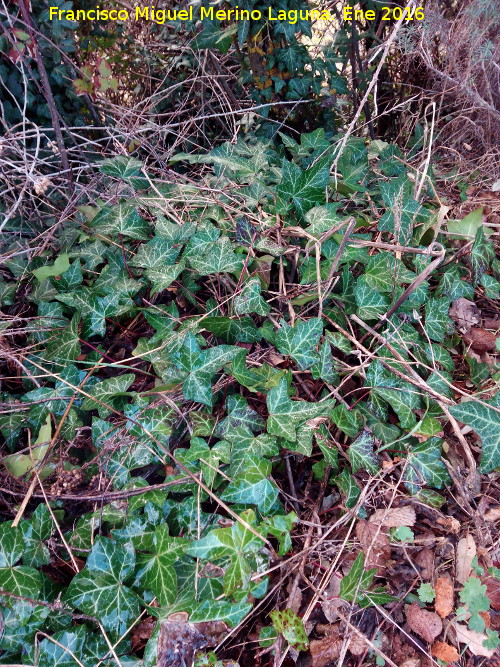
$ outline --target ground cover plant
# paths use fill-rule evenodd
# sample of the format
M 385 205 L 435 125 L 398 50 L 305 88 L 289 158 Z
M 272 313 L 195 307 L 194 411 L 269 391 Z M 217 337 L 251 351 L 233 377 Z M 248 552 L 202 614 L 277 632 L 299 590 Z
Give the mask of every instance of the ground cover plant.
M 2 523 L 3 662 L 30 661 L 40 665 L 110 663 L 167 664 L 176 641 L 168 624 L 182 622 L 187 634 L 180 646 L 187 656 L 224 639 L 223 629 L 252 628 L 260 653 L 310 650 L 334 659 L 342 642 L 334 634 L 309 640 L 303 627 L 328 604 L 320 574 L 330 557 L 342 576 L 335 609 L 324 611 L 357 626 L 373 608 L 384 614 L 405 608 L 410 629 L 434 647 L 444 645 L 441 618 L 427 609 L 435 597 L 435 578 L 405 573 L 392 582 L 387 575 L 426 532 L 415 534 L 416 515 L 442 523 L 448 533 L 445 487 L 460 483 L 457 504 L 466 512 L 478 491 L 478 472 L 489 474 L 498 467 L 500 454 L 495 333 L 478 326 L 498 297 L 498 259 L 479 210 L 445 226 L 431 176 L 422 178 L 396 146 L 350 138 L 333 176 L 330 172 L 337 144 L 320 129 L 296 140 L 283 134 L 281 145 L 252 137 L 200 154 L 177 154 L 175 163 L 201 165 L 196 185 L 179 174 L 168 183 L 159 182 L 138 159 L 119 156 L 100 164 L 110 195 L 102 205 L 81 207 L 79 222 L 68 224 L 58 244 L 32 259 L 14 251 L 5 263 L 3 335 L 9 346 L 0 425 L 8 453 L 3 459 L 10 498 L 20 520 Z M 472 558 L 448 614 L 476 641 L 471 653 L 491 656 L 499 637 L 486 621 L 498 571 L 483 550 L 472 571 Z M 277 567 L 281 580 L 296 577 L 288 611 L 273 611 L 264 626 L 254 609 L 274 607 Z M 308 552 L 315 522 L 303 523 L 302 502 L 313 517 L 328 514 L 327 531 L 313 543 L 319 565 Z M 341 526 L 351 528 L 341 538 L 350 549 L 337 551 L 327 538 Z M 311 582 L 306 615 L 299 619 L 301 578 Z M 381 658 L 387 635 L 377 633 L 378 647 L 361 646 Z M 21 311 L 15 307 L 20 289 L 28 296 Z M 468 461 L 459 481 L 456 460 Z M 26 506 L 43 499 L 32 513 Z
M 2 87 L 11 92 L 2 105 L 0 238 L 0 664 L 45 667 L 205 667 L 369 665 L 408 667 L 495 665 L 500 652 L 500 555 L 498 550 L 500 441 L 498 182 L 478 168 L 464 173 L 461 159 L 450 165 L 450 148 L 435 149 L 434 136 L 462 113 L 447 88 L 439 122 L 435 98 L 418 117 L 408 112 L 427 100 L 409 98 L 405 114 L 376 115 L 390 101 L 404 100 L 401 52 L 422 35 L 436 34 L 436 21 L 417 25 L 342 23 L 321 54 L 309 21 L 294 27 L 211 22 L 184 28 L 179 23 L 131 30 L 59 22 L 53 35 L 43 7 L 32 26 L 16 4 L 0 37 Z M 482 167 L 494 163 L 492 73 L 490 63 L 461 90 L 460 99 L 488 97 L 487 115 L 469 107 L 462 118 L 478 119 L 478 144 L 464 149 Z M 492 36 L 490 18 L 461 56 L 461 69 L 478 53 Z M 428 51 L 430 38 L 417 46 L 435 70 L 441 48 Z M 174 54 L 160 83 L 162 38 Z M 476 1 L 467 15 L 487 16 L 491 3 Z M 205 87 L 209 73 L 222 72 L 213 90 Z M 309 6 L 286 0 L 286 9 Z

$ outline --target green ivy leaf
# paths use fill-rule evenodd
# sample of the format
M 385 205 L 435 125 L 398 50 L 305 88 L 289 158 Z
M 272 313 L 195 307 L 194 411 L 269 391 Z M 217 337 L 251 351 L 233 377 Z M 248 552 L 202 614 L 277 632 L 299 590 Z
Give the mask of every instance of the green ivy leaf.
M 298 651 L 305 651 L 309 648 L 309 643 L 302 620 L 290 609 L 286 609 L 281 611 L 274 610 L 270 613 L 270 617 L 277 632 L 281 634 L 287 642 L 291 645 Z
M 269 413 L 269 417 L 267 423 L 267 431 L 271 434 L 283 437 L 291 442 L 297 441 L 297 428 L 298 426 L 315 417 L 326 415 L 333 406 L 334 402 L 330 400 L 317 403 L 310 403 L 303 401 L 291 401 L 288 395 L 288 384 L 286 378 L 282 378 L 277 386 L 272 388 L 269 392 L 267 398 L 267 404 Z
M 380 469 L 380 461 L 374 452 L 375 442 L 375 437 L 369 429 L 365 428 L 360 435 L 349 447 L 347 452 L 351 465 L 353 474 L 362 469 L 374 474 Z
M 42 503 L 35 510 L 30 520 L 25 520 L 20 523 L 20 527 L 22 531 L 26 547 L 23 553 L 23 564 L 28 566 L 37 567 L 50 563 L 50 553 L 48 548 L 45 543 L 51 536 L 55 529 L 50 513 L 46 505 Z
M 81 406 L 83 410 L 88 410 L 97 409 L 100 417 L 103 419 L 111 413 L 111 410 L 98 402 L 99 401 L 105 404 L 113 406 L 114 398 L 125 395 L 128 396 L 127 390 L 135 380 L 135 374 L 129 373 L 102 380 L 87 390 L 89 396 L 85 398 Z
M 366 281 L 364 277 L 360 277 L 357 282 L 354 291 L 357 307 L 357 313 L 361 319 L 372 320 L 377 319 L 387 311 L 389 307 L 389 300 L 387 296 L 373 289 Z
M 281 328 L 275 333 L 275 343 L 278 350 L 282 353 L 291 356 L 301 370 L 304 370 L 314 365 L 318 359 L 318 354 L 316 351 L 323 329 L 323 323 L 321 318 L 312 318 L 306 321 L 297 321 L 293 327 L 281 320 Z
M 108 538 L 101 537 L 96 540 L 88 559 L 86 567 L 73 578 L 67 590 L 63 595 L 63 600 L 72 607 L 79 609 L 84 613 L 97 617 L 105 628 L 115 637 L 121 636 L 129 627 L 131 622 L 135 620 L 140 612 L 139 598 L 122 582 L 133 572 L 135 565 L 135 551 L 131 542 L 120 544 Z
M 134 239 L 145 240 L 149 238 L 149 223 L 141 217 L 136 209 L 136 204 L 129 202 L 121 202 L 111 207 L 103 207 L 101 211 L 94 217 L 91 223 L 92 227 L 101 235 L 122 236 Z
M 441 459 L 442 440 L 438 438 L 433 437 L 414 446 L 407 455 L 407 464 L 403 473 L 403 482 L 408 489 L 413 495 L 417 495 L 425 484 L 439 489 L 450 480 L 447 470 Z
M 200 256 L 194 255 L 190 256 L 189 261 L 192 267 L 202 276 L 221 273 L 231 273 L 236 274 L 242 269 L 243 263 L 241 257 L 235 254 L 230 240 L 226 237 L 222 237 L 214 243 L 206 254 Z
M 234 312 L 237 315 L 241 315 L 251 313 L 255 313 L 259 315 L 265 316 L 269 313 L 271 308 L 264 300 L 261 295 L 261 285 L 259 279 L 252 279 L 246 283 L 240 293 L 235 296 L 233 304 Z
M 203 320 L 202 324 L 204 328 L 225 341 L 230 344 L 237 342 L 242 342 L 249 343 L 259 341 L 262 337 L 251 317 L 243 317 L 240 319 L 233 319 L 229 317 L 217 316 L 215 317 L 208 317 Z
M 500 391 L 495 396 L 484 404 L 473 400 L 461 403 L 450 408 L 450 412 L 455 418 L 471 427 L 481 438 L 482 448 L 480 463 L 480 469 L 482 473 L 487 473 L 497 468 L 500 464 L 500 415 L 498 411 L 500 407 Z
M 265 459 L 254 455 L 248 455 L 244 471 L 234 477 L 221 496 L 222 500 L 243 505 L 256 505 L 265 515 L 269 512 L 274 504 L 278 496 L 278 489 L 275 484 L 268 479 L 271 469 L 271 463 Z
M 286 214 L 289 210 L 292 204 L 302 219 L 306 212 L 318 204 L 323 204 L 325 199 L 325 190 L 329 180 L 329 168 L 319 163 L 319 164 L 304 171 L 294 163 L 284 160 L 282 167 L 282 179 L 280 184 L 277 188 L 277 211 L 281 214 Z
M 142 586 L 155 595 L 162 606 L 173 604 L 177 596 L 177 576 L 174 564 L 183 554 L 185 545 L 190 541 L 186 539 L 170 537 L 168 526 L 164 524 L 157 527 L 154 534 L 154 554 L 141 554 L 138 561 L 139 569 L 136 576 L 135 586 Z
M 450 303 L 449 298 L 435 298 L 429 299 L 425 305 L 425 330 L 430 339 L 439 342 L 443 342 L 445 336 L 453 330 L 453 326 L 452 321 L 448 314 Z

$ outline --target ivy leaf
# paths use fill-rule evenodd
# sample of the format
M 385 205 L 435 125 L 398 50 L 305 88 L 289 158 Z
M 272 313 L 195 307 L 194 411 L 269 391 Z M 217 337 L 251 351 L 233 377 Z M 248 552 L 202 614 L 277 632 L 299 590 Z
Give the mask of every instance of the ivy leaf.
M 140 246 L 135 256 L 129 262 L 130 266 L 138 267 L 148 269 L 153 269 L 165 266 L 169 266 L 174 264 L 180 252 L 180 248 L 179 244 L 175 244 L 164 238 L 156 236 L 148 242 Z
M 185 545 L 190 541 L 186 539 L 170 537 L 168 533 L 168 527 L 165 523 L 156 528 L 154 536 L 154 554 L 141 554 L 138 564 L 140 568 L 136 575 L 135 586 L 142 586 L 155 595 L 162 606 L 173 604 L 177 596 L 177 576 L 174 566 L 175 561 L 183 555 Z
M 288 395 L 288 384 L 286 378 L 282 378 L 277 386 L 272 388 L 269 392 L 267 398 L 267 404 L 269 413 L 269 417 L 267 423 L 267 429 L 268 433 L 283 437 L 287 440 L 294 442 L 297 440 L 297 427 L 301 424 L 315 417 L 326 415 L 333 406 L 334 402 L 330 400 L 319 403 L 310 403 L 303 401 L 291 401 Z
M 266 514 L 270 511 L 278 496 L 278 488 L 267 478 L 271 471 L 271 463 L 263 458 L 253 455 L 248 455 L 244 472 L 234 477 L 221 496 L 222 500 L 229 502 L 245 505 L 255 505 L 260 509 L 262 513 Z
M 132 177 L 140 175 L 143 165 L 138 159 L 127 156 L 115 156 L 115 157 L 104 160 L 99 164 L 99 169 L 102 173 L 126 180 L 130 179 Z
M 237 315 L 241 315 L 251 313 L 255 313 L 259 315 L 265 316 L 270 312 L 271 308 L 264 300 L 261 295 L 261 285 L 259 279 L 250 279 L 244 286 L 241 292 L 235 296 L 233 304 L 234 312 Z
M 214 600 L 206 600 L 198 606 L 194 607 L 190 615 L 190 622 L 197 623 L 220 620 L 226 623 L 231 627 L 235 627 L 239 625 L 252 608 L 252 604 L 245 602 L 240 602 L 235 604 L 222 600 L 218 601 Z
M 212 394 L 211 381 L 214 374 L 241 352 L 241 348 L 227 345 L 221 345 L 201 351 L 193 335 L 187 335 L 177 363 L 180 369 L 189 372 L 183 383 L 183 393 L 186 399 L 195 401 L 212 407 Z
M 414 446 L 407 456 L 407 464 L 403 473 L 403 482 L 408 489 L 413 495 L 417 495 L 425 484 L 438 489 L 450 480 L 447 470 L 441 459 L 442 440 L 438 438 L 433 437 Z
M 93 219 L 91 223 L 93 228 L 100 234 L 114 236 L 118 237 L 120 235 L 130 238 L 141 240 L 147 240 L 149 237 L 149 224 L 138 214 L 135 203 L 125 202 L 121 202 L 113 207 L 104 207 Z
M 246 356 L 246 350 L 241 350 L 232 363 L 230 372 L 237 382 L 247 388 L 252 392 L 256 392 L 267 393 L 269 389 L 277 384 L 285 372 L 274 368 L 267 364 L 263 364 L 257 367 L 247 367 L 245 362 Z
M 24 542 L 21 529 L 12 527 L 8 522 L 0 523 L 0 589 L 8 591 L 16 595 L 33 598 L 37 598 L 41 587 L 41 577 L 39 572 L 31 567 L 15 566 L 23 554 L 24 550 Z
M 307 369 L 314 365 L 318 359 L 318 355 L 316 351 L 323 329 L 323 323 L 321 318 L 312 318 L 306 321 L 297 321 L 293 327 L 282 321 L 281 328 L 275 333 L 275 343 L 278 350 L 282 353 L 291 356 L 301 370 Z
M 375 568 L 367 570 L 364 569 L 364 554 L 360 552 L 353 563 L 348 574 L 342 578 L 339 596 L 344 600 L 351 602 L 355 602 L 359 603 L 363 597 L 363 592 L 368 590 L 372 583 L 377 570 Z
M 375 437 L 369 429 L 365 428 L 356 440 L 349 446 L 347 453 L 351 464 L 353 474 L 362 469 L 374 474 L 380 469 L 380 462 L 374 451 L 375 441 Z
M 366 281 L 364 277 L 360 277 L 357 282 L 354 291 L 356 303 L 358 307 L 357 312 L 361 319 L 372 320 L 377 319 L 388 310 L 389 304 L 389 300 L 387 296 L 373 289 Z
M 46 505 L 42 503 L 35 510 L 30 520 L 25 520 L 21 522 L 20 526 L 26 546 L 23 553 L 23 564 L 34 567 L 46 565 L 50 562 L 50 552 L 44 541 L 49 539 L 55 530 L 50 513 Z
M 450 302 L 449 298 L 435 298 L 429 299 L 425 305 L 425 329 L 430 339 L 439 342 L 443 342 L 445 336 L 453 330 L 452 321 L 448 314 Z
M 217 316 L 215 317 L 208 317 L 204 319 L 202 323 L 204 328 L 225 341 L 230 344 L 237 342 L 242 342 L 249 343 L 259 341 L 262 337 L 251 317 L 244 317 L 240 319 L 233 319 L 229 317 Z
M 90 396 L 85 398 L 81 406 L 83 410 L 88 410 L 97 409 L 102 420 L 111 413 L 111 410 L 98 402 L 99 401 L 108 405 L 113 405 L 114 399 L 119 396 L 128 395 L 127 390 L 135 380 L 135 374 L 129 373 L 102 380 L 86 391 Z
M 387 182 L 381 184 L 380 189 L 382 197 L 387 208 L 386 212 L 378 222 L 378 230 L 390 232 L 394 235 L 395 242 L 405 245 L 411 242 L 414 223 L 418 221 L 417 215 L 421 210 L 421 205 L 411 197 L 413 185 L 404 173 L 397 178 L 394 178 Z
M 335 384 L 338 379 L 338 375 L 335 370 L 332 357 L 330 343 L 325 340 L 320 347 L 319 352 L 319 361 L 312 367 L 311 372 L 314 379 L 321 379 L 330 384 Z
M 276 610 L 270 611 L 270 617 L 277 632 L 283 635 L 285 640 L 298 651 L 305 651 L 309 648 L 309 643 L 302 620 L 290 609 L 285 609 L 281 611 Z
M 63 595 L 63 599 L 67 604 L 99 619 L 104 627 L 115 637 L 121 636 L 140 613 L 140 606 L 139 599 L 133 591 L 123 584 L 123 580 L 133 572 L 135 565 L 135 551 L 131 542 L 120 544 L 108 538 L 100 537 L 96 540 L 88 559 L 86 567 L 73 578 L 67 590 Z
M 455 406 L 450 407 L 450 411 L 453 416 L 460 421 L 468 425 L 479 435 L 482 445 L 482 450 L 480 462 L 480 472 L 487 473 L 500 466 L 500 415 L 498 411 L 500 407 L 500 391 L 495 396 L 484 404 L 478 402 L 474 400 L 463 402 Z
M 474 287 L 478 284 L 483 274 L 495 258 L 495 252 L 493 244 L 485 239 L 484 226 L 480 226 L 477 231 L 475 236 L 475 240 L 471 250 L 470 259 L 473 280 L 472 281 Z
M 249 406 L 245 398 L 239 395 L 232 395 L 228 397 L 226 406 L 229 415 L 219 423 L 216 428 L 215 433 L 220 436 L 226 436 L 235 429 L 243 427 L 252 431 L 257 432 L 263 430 L 265 426 L 265 421 L 258 413 Z
M 363 417 L 357 409 L 348 410 L 344 404 L 341 403 L 332 411 L 331 416 L 332 420 L 337 427 L 350 437 L 355 437 L 359 434 L 364 422 Z
M 344 503 L 347 508 L 351 508 L 355 506 L 360 494 L 360 490 L 355 481 L 355 478 L 351 475 L 347 469 L 344 469 L 341 474 L 335 477 L 335 482 L 339 488 L 344 498 Z
M 189 261 L 192 267 L 202 276 L 206 275 L 222 273 L 231 273 L 236 274 L 242 269 L 243 261 L 240 256 L 235 254 L 230 240 L 226 237 L 222 237 L 213 243 L 207 254 L 199 256 L 195 255 L 190 256 Z
M 286 214 L 289 210 L 292 203 L 301 218 L 303 218 L 309 209 L 313 208 L 316 204 L 323 204 L 325 199 L 325 190 L 329 180 L 329 168 L 325 166 L 321 163 L 304 171 L 299 168 L 295 163 L 284 160 L 282 167 L 282 179 L 280 184 L 277 188 L 277 211 L 281 214 Z
M 239 522 L 235 522 L 231 527 L 213 530 L 205 537 L 193 542 L 185 549 L 185 553 L 196 558 L 212 560 L 226 557 L 230 557 L 230 565 L 224 577 L 224 591 L 226 595 L 230 595 L 239 588 L 246 588 L 250 581 L 251 571 L 245 563 L 236 562 L 246 560 L 247 556 L 257 552 L 263 544 L 262 540 L 258 538 L 247 528 Z M 255 526 L 256 522 L 254 510 L 248 510 L 240 516 L 250 525 Z

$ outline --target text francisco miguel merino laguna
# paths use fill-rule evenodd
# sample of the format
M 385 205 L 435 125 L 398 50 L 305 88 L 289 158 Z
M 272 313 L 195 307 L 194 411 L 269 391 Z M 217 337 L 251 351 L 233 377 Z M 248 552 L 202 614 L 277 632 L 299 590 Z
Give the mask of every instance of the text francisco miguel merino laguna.
M 279 10 L 269 6 L 266 13 L 259 10 L 233 9 L 221 10 L 211 6 L 201 6 L 194 11 L 193 5 L 185 9 L 161 9 L 154 6 L 135 6 L 135 12 L 130 12 L 126 9 L 102 9 L 98 4 L 95 9 L 85 10 L 67 10 L 54 6 L 49 7 L 49 19 L 53 19 L 76 21 L 126 21 L 130 19 L 152 21 L 159 24 L 163 24 L 168 21 L 180 21 L 213 20 L 258 21 L 264 18 L 270 21 L 285 21 L 293 25 L 300 20 L 314 20 L 331 21 L 335 20 L 335 15 L 326 10 Z

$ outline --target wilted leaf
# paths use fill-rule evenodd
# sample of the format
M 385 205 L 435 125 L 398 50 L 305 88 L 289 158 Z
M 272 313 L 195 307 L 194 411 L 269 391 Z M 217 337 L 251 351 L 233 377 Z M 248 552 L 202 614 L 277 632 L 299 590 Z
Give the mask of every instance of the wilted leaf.
M 446 663 L 451 663 L 459 660 L 460 656 L 456 648 L 446 643 L 442 642 L 437 642 L 432 646 L 431 651 L 432 655 L 438 659 Z
M 417 602 L 415 602 L 411 605 L 407 605 L 405 608 L 407 620 L 412 630 L 427 642 L 431 643 L 441 632 L 443 628 L 442 621 L 438 615 L 421 608 Z
M 318 640 L 312 640 L 310 644 L 310 652 L 312 659 L 312 663 L 313 667 L 327 667 L 333 663 L 340 655 L 343 642 L 342 638 L 336 635 L 328 635 Z
M 459 540 L 456 549 L 456 580 L 463 585 L 468 579 L 472 571 L 472 562 L 477 553 L 476 545 L 473 537 L 470 534 Z
M 386 533 L 383 528 L 376 524 L 362 520 L 359 520 L 356 525 L 356 534 L 365 555 L 365 568 L 376 568 L 378 576 L 382 576 L 385 572 L 387 561 L 390 557 L 391 552 L 390 543 Z
M 409 506 L 404 506 L 404 507 L 384 509 L 377 510 L 370 516 L 369 521 L 390 528 L 396 528 L 400 526 L 414 526 L 416 519 L 416 513 L 413 507 Z
M 454 607 L 454 595 L 453 584 L 449 576 L 441 576 L 436 581 L 434 589 L 436 594 L 435 605 L 435 610 L 441 618 L 444 618 L 452 612 Z
M 474 656 L 481 656 L 491 658 L 495 653 L 496 649 L 486 648 L 483 643 L 488 640 L 487 634 L 481 634 L 469 629 L 466 625 L 456 623 L 455 628 L 458 642 L 462 644 L 467 644 L 467 647 Z

